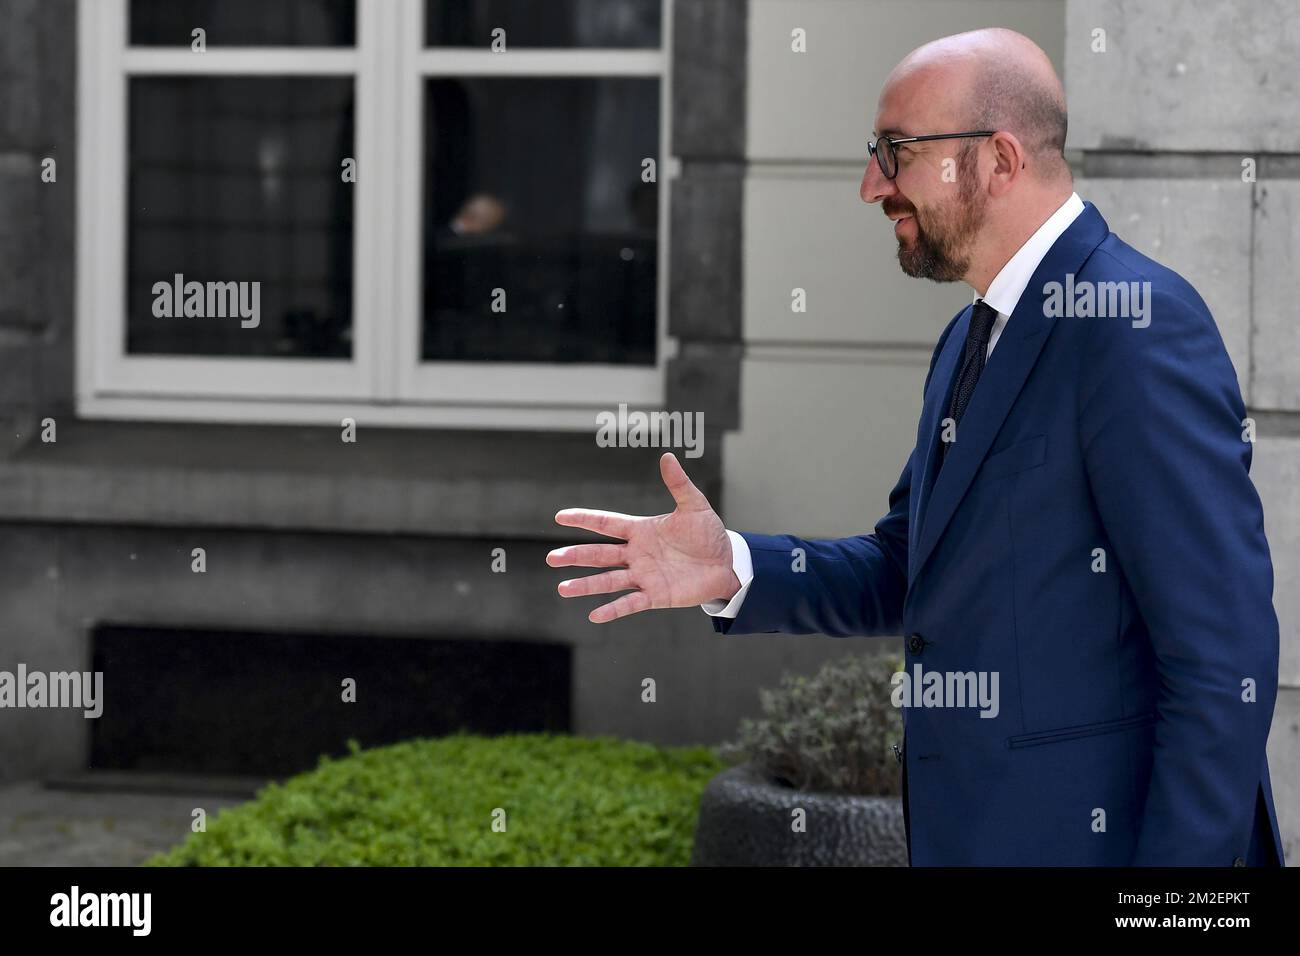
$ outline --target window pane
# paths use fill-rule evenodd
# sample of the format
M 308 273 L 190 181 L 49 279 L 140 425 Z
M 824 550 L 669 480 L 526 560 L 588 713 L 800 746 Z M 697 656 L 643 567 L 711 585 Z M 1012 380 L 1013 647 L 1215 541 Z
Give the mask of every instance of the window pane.
M 205 29 L 208 48 L 239 46 L 350 46 L 356 43 L 356 0 L 130 0 L 130 43 L 142 46 L 191 46 L 193 29 Z
M 464 46 L 488 48 L 493 40 L 493 30 L 500 28 L 505 31 L 506 46 L 533 47 L 658 48 L 661 44 L 661 0 L 426 0 L 426 43 L 430 46 Z
M 342 160 L 353 155 L 353 79 L 328 77 L 137 77 L 130 80 L 127 348 L 128 353 L 285 357 L 349 357 L 351 350 L 353 184 L 342 182 Z M 180 296 L 155 289 L 157 282 L 175 286 L 177 273 L 183 277 Z M 204 283 L 202 300 L 191 300 L 190 282 Z M 243 292 L 244 313 L 236 312 L 229 294 Z M 184 314 L 184 305 L 202 305 L 202 316 Z M 258 315 L 244 317 L 256 302 Z M 171 317 L 156 314 L 171 305 Z
M 426 80 L 423 360 L 655 364 L 658 203 L 657 184 L 642 182 L 643 160 L 659 156 L 659 81 L 654 78 L 586 78 L 493 77 Z M 505 311 L 495 307 L 497 288 L 505 292 Z

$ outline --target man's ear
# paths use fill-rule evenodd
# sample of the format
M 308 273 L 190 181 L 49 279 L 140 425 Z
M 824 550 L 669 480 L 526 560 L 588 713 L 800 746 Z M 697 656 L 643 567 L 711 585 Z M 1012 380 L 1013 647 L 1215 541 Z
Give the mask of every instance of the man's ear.
M 1018 139 L 1011 132 L 999 131 L 994 133 L 989 142 L 993 150 L 994 163 L 990 176 L 989 186 L 990 194 L 995 197 L 1002 196 L 1008 192 L 1018 177 L 1025 173 L 1027 162 L 1026 153 Z

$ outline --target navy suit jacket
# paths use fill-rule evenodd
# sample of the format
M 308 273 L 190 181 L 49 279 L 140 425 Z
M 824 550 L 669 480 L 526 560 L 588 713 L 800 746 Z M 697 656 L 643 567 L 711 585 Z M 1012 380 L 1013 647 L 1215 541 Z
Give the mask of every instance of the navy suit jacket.
M 1214 319 L 1190 283 L 1118 239 L 1090 202 L 1041 261 L 986 365 L 941 469 L 940 444 L 972 310 L 967 306 L 945 328 L 930 363 L 915 446 L 874 533 L 832 540 L 747 533 L 755 577 L 736 619 L 713 619 L 719 632 L 903 636 L 907 672 L 998 673 L 1000 709 L 992 719 L 973 707 L 904 707 L 903 796 L 912 865 L 1277 865 L 1283 860 L 1265 752 L 1277 688 L 1280 633 L 1272 603 L 1273 574 L 1260 501 L 1248 473 L 1252 453 L 1238 381 Z M 1121 281 L 1148 292 L 1146 317 L 1080 317 L 1052 306 L 1050 282 L 1068 289 Z

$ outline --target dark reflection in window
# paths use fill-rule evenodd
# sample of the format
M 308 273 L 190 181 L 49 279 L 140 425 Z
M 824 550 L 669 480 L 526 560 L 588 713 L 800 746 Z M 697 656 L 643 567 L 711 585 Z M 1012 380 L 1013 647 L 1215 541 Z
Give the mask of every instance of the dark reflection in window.
M 353 156 L 354 84 L 350 77 L 137 77 L 130 81 L 127 327 L 128 354 L 285 357 L 347 357 L 351 355 L 354 184 L 343 182 L 342 160 Z M 176 275 L 204 285 L 203 316 L 177 315 L 172 295 L 173 317 L 160 317 L 156 282 L 172 283 Z M 257 325 L 229 307 L 231 292 L 244 292 L 243 304 L 252 306 L 252 282 L 260 282 Z
M 422 359 L 651 364 L 655 363 L 658 185 L 642 181 L 643 162 L 659 155 L 659 80 L 643 78 L 494 78 L 428 79 L 426 89 L 424 281 Z M 494 310 L 497 288 L 505 291 L 505 311 Z
M 142 46 L 191 46 L 193 29 L 204 28 L 208 48 L 239 46 L 352 46 L 356 39 L 356 0 L 130 0 L 130 43 Z
M 656 48 L 661 45 L 661 0 L 426 0 L 426 42 L 428 46 L 490 47 L 496 28 L 505 30 L 506 47 L 565 47 Z

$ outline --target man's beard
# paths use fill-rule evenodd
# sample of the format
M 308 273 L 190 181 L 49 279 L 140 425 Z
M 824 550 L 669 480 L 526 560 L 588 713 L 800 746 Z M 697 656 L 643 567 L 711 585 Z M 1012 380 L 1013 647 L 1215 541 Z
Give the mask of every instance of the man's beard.
M 897 254 L 900 266 L 907 275 L 942 282 L 959 281 L 967 274 L 970 263 L 970 249 L 979 230 L 988 196 L 977 189 L 973 169 L 961 168 L 958 194 L 924 211 L 912 209 L 917 236 L 908 244 L 900 238 Z M 922 216 L 928 224 L 923 226 Z

